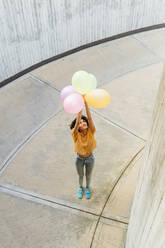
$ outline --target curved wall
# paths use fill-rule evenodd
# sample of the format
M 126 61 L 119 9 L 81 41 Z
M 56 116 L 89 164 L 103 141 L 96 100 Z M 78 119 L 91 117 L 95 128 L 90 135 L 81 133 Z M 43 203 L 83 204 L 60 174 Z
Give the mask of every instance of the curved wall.
M 85 44 L 116 35 L 122 33 L 141 28 L 162 23 L 165 23 L 165 1 L 145 0 L 75 0 L 4 0 L 0 0 L 0 25 L 1 29 L 0 36 L 0 82 L 29 67 L 33 65 L 49 58 Z

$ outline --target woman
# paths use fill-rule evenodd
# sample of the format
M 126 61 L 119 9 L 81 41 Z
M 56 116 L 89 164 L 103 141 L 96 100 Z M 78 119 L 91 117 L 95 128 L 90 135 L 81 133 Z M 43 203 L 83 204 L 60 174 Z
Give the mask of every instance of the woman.
M 82 111 L 79 112 L 76 119 L 73 120 L 70 126 L 72 130 L 72 135 L 74 143 L 74 150 L 77 154 L 76 159 L 76 164 L 77 172 L 79 176 L 79 187 L 77 193 L 79 199 L 83 198 L 83 185 L 84 168 L 85 166 L 86 184 L 85 194 L 87 199 L 91 198 L 91 193 L 90 186 L 91 176 L 94 164 L 94 157 L 92 152 L 96 147 L 96 141 L 94 136 L 96 129 L 92 119 L 90 111 L 88 105 L 84 98 L 85 104 L 87 117 L 82 115 Z

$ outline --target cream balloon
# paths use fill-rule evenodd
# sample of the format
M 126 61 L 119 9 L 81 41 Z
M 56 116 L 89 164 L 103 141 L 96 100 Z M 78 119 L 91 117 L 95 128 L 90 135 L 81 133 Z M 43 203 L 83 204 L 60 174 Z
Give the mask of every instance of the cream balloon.
M 92 81 L 90 80 L 90 76 L 87 72 L 83 71 L 78 71 L 75 73 L 74 74 L 72 78 L 72 85 L 73 87 L 78 93 L 85 94 L 91 91 L 92 87 Z
M 91 90 L 96 88 L 97 86 L 97 82 L 96 78 L 93 74 L 89 74 L 90 78 L 91 88 Z

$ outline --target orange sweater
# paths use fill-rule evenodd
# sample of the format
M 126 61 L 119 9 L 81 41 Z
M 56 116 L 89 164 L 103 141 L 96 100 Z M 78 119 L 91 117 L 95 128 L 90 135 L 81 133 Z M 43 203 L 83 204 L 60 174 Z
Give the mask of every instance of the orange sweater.
M 79 155 L 82 157 L 88 157 L 93 151 L 96 147 L 96 143 L 97 145 L 94 135 L 95 131 L 93 132 L 88 126 L 88 130 L 86 135 L 82 135 L 82 133 L 80 132 L 76 132 L 78 133 L 74 134 L 74 128 L 72 131 L 72 135 L 74 142 L 74 151 Z

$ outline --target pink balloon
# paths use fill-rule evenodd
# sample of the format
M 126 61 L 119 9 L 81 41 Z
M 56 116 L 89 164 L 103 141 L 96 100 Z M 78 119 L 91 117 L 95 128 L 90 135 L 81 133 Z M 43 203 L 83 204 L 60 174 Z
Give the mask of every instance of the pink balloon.
M 69 86 L 64 87 L 61 92 L 60 95 L 62 100 L 63 100 L 68 96 L 71 94 L 76 93 L 76 92 L 72 86 L 73 85 L 69 85 Z
M 71 114 L 75 114 L 79 113 L 82 109 L 84 105 L 84 101 L 82 95 L 81 95 L 77 93 L 74 93 L 65 98 L 63 104 L 65 111 Z

